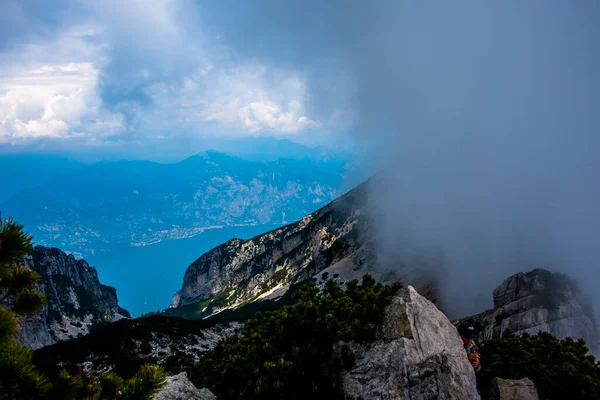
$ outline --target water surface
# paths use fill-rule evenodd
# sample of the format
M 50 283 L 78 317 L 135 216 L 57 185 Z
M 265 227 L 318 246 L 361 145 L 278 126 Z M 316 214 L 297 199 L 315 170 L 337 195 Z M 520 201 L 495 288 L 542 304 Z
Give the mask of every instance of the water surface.
M 128 310 L 134 317 L 146 312 L 161 310 L 171 305 L 172 295 L 181 288 L 183 277 L 188 266 L 205 252 L 235 237 L 244 239 L 248 239 L 278 227 L 280 225 L 261 225 L 259 226 L 235 227 L 208 230 L 192 238 L 176 240 L 171 240 L 148 246 L 139 247 L 121 246 L 115 246 L 110 253 L 85 257 L 89 264 L 97 268 L 101 283 L 116 287 L 120 305 Z

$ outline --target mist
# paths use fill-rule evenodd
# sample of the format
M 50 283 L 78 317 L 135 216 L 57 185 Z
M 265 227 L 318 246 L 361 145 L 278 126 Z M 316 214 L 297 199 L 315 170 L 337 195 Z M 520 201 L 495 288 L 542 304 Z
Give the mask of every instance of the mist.
M 578 279 L 585 291 L 594 295 L 600 276 L 597 253 L 600 248 L 600 128 L 600 25 L 600 5 L 596 2 L 529 1 L 437 3 L 411 2 L 341 2 L 326 6 L 313 2 L 284 7 L 265 0 L 238 15 L 211 15 L 216 27 L 235 23 L 239 29 L 226 35 L 227 43 L 242 54 L 264 57 L 278 51 L 285 55 L 279 62 L 299 64 L 311 78 L 315 111 L 325 115 L 342 106 L 352 123 L 348 133 L 379 165 L 381 171 L 374 180 L 370 200 L 375 211 L 380 260 L 385 268 L 402 268 L 424 257 L 434 258 L 426 272 L 439 282 L 443 306 L 451 316 L 463 316 L 492 307 L 492 290 L 512 273 L 539 268 L 560 271 Z M 600 297 L 595 295 L 595 310 L 600 311 Z
M 578 279 L 587 293 L 593 294 L 600 279 L 600 268 L 596 254 L 600 246 L 600 183 L 599 88 L 600 34 L 589 19 L 597 9 L 585 9 L 582 4 L 558 8 L 554 2 L 550 7 L 521 6 L 483 7 L 432 14 L 433 9 L 415 11 L 414 20 L 429 22 L 410 27 L 390 26 L 378 49 L 367 57 L 373 64 L 364 66 L 358 97 L 362 116 L 359 136 L 375 128 L 382 140 L 372 155 L 383 160 L 383 173 L 376 178 L 370 200 L 381 216 L 376 222 L 381 262 L 390 269 L 429 253 L 439 258 L 426 272 L 439 282 L 443 305 L 450 316 L 465 316 L 492 306 L 492 290 L 512 273 L 540 268 L 563 272 Z M 409 51 L 393 54 L 395 37 L 413 37 L 415 42 L 399 47 Z M 600 311 L 600 298 L 595 297 L 596 314 Z M 377 102 L 364 102 L 374 98 L 382 99 Z
M 492 306 L 492 290 L 511 274 L 540 267 L 569 274 L 580 281 L 585 291 L 593 294 L 600 279 L 597 251 L 600 247 L 600 183 L 599 88 L 600 32 L 590 24 L 593 10 L 577 5 L 556 7 L 550 2 L 549 7 L 523 6 L 482 7 L 465 10 L 447 9 L 435 15 L 432 9 L 415 11 L 414 19 L 425 23 L 402 27 L 388 25 L 380 48 L 369 54 L 370 65 L 361 66 L 358 98 L 361 112 L 360 135 L 381 132 L 373 156 L 383 160 L 383 172 L 375 180 L 370 199 L 381 217 L 376 222 L 381 262 L 389 269 L 428 254 L 436 254 L 437 260 L 426 272 L 439 282 L 443 305 L 450 316 L 465 316 Z M 393 37 L 413 37 L 412 43 L 398 46 Z M 600 311 L 600 298 L 595 297 L 596 314 Z

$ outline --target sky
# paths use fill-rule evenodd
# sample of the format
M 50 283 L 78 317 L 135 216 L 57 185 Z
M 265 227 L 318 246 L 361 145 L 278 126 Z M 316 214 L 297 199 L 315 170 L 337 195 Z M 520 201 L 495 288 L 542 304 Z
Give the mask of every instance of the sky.
M 228 38 L 236 39 L 242 33 L 235 22 L 225 20 L 233 3 L 218 9 L 210 2 L 159 0 L 150 5 L 144 1 L 58 1 L 50 3 L 41 1 L 2 0 L 0 17 L 0 145 L 8 152 L 31 151 L 99 153 L 108 157 L 113 153 L 126 158 L 128 154 L 149 159 L 160 157 L 166 151 L 179 158 L 189 155 L 192 149 L 217 138 L 256 137 L 266 136 L 290 139 L 300 143 L 333 145 L 337 137 L 347 131 L 348 122 L 342 101 L 316 113 L 309 104 L 310 71 L 283 61 L 285 54 L 260 55 L 239 50 L 236 43 L 229 43 Z M 336 90 L 336 96 L 345 97 L 350 85 L 332 71 L 328 90 Z
M 185 156 L 205 142 L 219 138 L 277 137 L 307 144 L 350 147 L 363 150 L 383 169 L 372 192 L 373 206 L 381 209 L 380 229 L 381 258 L 391 265 L 421 249 L 441 249 L 446 263 L 437 274 L 448 283 L 446 297 L 462 311 L 490 303 L 492 289 L 509 273 L 540 266 L 573 274 L 592 293 L 600 279 L 596 253 L 600 245 L 600 178 L 600 23 L 600 2 L 595 0 L 417 1 L 308 0 L 304 1 L 255 0 L 251 2 L 227 1 L 28 1 L 2 0 L 0 16 L 0 148 L 5 151 L 31 150 L 142 157 Z

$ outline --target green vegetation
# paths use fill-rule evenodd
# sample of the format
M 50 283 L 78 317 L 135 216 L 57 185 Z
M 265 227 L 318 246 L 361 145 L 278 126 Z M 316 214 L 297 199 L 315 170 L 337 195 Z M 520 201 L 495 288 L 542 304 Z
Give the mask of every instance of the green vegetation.
M 126 381 L 113 373 L 105 373 L 97 380 L 82 373 L 72 375 L 63 369 L 53 381 L 49 379 L 38 371 L 32 362 L 32 353 L 30 349 L 15 342 L 14 335 L 18 328 L 17 317 L 31 314 L 40 309 L 45 303 L 45 298 L 36 286 L 40 278 L 38 274 L 22 264 L 22 260 L 32 249 L 32 237 L 23 231 L 23 227 L 10 219 L 4 221 L 0 219 L 0 400 L 57 399 L 89 399 L 96 400 L 120 398 L 141 400 L 148 399 L 160 389 L 166 378 L 164 371 L 159 367 L 148 365 L 142 366 L 134 377 Z
M 340 342 L 372 340 L 383 319 L 384 309 L 391 301 L 393 294 L 399 289 L 400 284 L 384 286 L 377 282 L 369 275 L 365 275 L 361 283 L 355 280 L 348 282 L 345 291 L 332 280 L 328 280 L 321 295 L 314 280 L 308 281 L 295 294 L 296 303 L 274 311 L 256 314 L 246 322 L 243 334 L 237 334 L 223 340 L 212 350 L 205 353 L 197 364 L 191 367 L 190 378 L 199 387 L 207 387 L 221 399 L 285 398 L 290 399 L 311 398 L 344 398 L 338 386 L 339 374 L 343 367 L 350 367 L 353 362 L 351 354 L 342 345 L 340 357 L 333 355 L 334 344 Z
M 492 339 L 483 343 L 480 347 L 483 369 L 478 375 L 478 387 L 481 393 L 487 394 L 490 390 L 492 379 L 498 377 L 509 379 L 519 379 L 528 377 L 535 383 L 540 399 L 556 400 L 563 399 L 600 399 L 600 366 L 592 355 L 585 355 L 589 352 L 584 340 L 575 341 L 570 338 L 561 341 L 548 333 L 541 332 L 534 336 L 526 334 L 521 336 L 507 335 L 500 339 Z

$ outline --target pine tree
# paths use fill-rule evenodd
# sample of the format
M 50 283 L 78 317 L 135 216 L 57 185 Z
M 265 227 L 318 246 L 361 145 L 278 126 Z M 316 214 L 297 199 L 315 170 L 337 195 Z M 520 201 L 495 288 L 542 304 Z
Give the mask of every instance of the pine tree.
M 32 353 L 30 349 L 15 342 L 14 335 L 18 328 L 17 316 L 26 316 L 40 309 L 47 301 L 36 286 L 40 278 L 38 274 L 22 264 L 22 259 L 32 250 L 32 236 L 24 232 L 24 227 L 11 219 L 4 220 L 0 219 L 0 400 L 59 399 L 100 399 L 147 400 L 165 384 L 166 375 L 161 367 L 149 365 L 142 366 L 136 376 L 126 381 L 112 373 L 105 373 L 98 380 L 82 372 L 78 375 L 72 375 L 62 369 L 59 374 L 57 380 L 51 383 L 47 378 L 38 372 L 32 362 Z
M 49 390 L 50 384 L 47 379 L 36 371 L 31 361 L 31 351 L 27 348 L 14 342 L 13 337 L 18 328 L 17 316 L 24 316 L 36 311 L 45 304 L 45 300 L 41 292 L 35 287 L 40 278 L 38 274 L 22 265 L 22 260 L 32 249 L 32 237 L 23 231 L 23 227 L 10 219 L 4 221 L 0 220 L 0 399 L 32 399 L 37 398 Z

